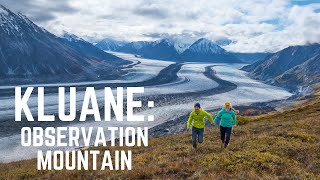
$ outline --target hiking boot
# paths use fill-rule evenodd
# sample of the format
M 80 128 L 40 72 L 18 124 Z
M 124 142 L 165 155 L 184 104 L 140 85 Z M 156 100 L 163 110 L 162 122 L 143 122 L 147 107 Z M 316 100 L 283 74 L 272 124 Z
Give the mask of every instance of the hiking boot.
M 224 148 L 224 143 L 221 143 L 221 150 L 225 149 Z
M 224 148 L 227 148 L 228 144 L 224 144 Z
M 193 150 L 196 150 L 197 149 L 197 145 L 195 143 L 192 147 Z

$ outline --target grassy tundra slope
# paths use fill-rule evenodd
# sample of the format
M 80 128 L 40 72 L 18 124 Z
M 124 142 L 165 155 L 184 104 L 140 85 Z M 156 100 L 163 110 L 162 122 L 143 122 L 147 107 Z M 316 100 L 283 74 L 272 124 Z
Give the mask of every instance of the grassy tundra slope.
M 150 138 L 149 147 L 143 148 L 133 148 L 133 170 L 127 171 L 36 171 L 36 160 L 26 160 L 4 164 L 0 164 L 0 179 L 21 179 L 25 178 L 50 179 L 103 179 L 107 178 L 114 179 L 121 179 L 125 178 L 132 179 L 178 179 L 195 178 L 220 179 L 224 178 L 247 179 L 255 179 L 259 178 L 268 179 L 320 179 L 320 93 L 315 93 L 310 100 L 298 105 L 297 107 L 283 111 L 254 117 L 239 117 L 239 125 L 235 127 L 230 145 L 227 150 L 221 152 L 218 128 L 207 128 L 205 132 L 205 141 L 200 146 L 197 151 L 192 151 L 190 141 L 191 135 L 190 131 L 179 135 L 167 136 L 155 138 Z M 98 147 L 102 150 L 107 147 Z M 122 149 L 116 147 L 110 149 Z

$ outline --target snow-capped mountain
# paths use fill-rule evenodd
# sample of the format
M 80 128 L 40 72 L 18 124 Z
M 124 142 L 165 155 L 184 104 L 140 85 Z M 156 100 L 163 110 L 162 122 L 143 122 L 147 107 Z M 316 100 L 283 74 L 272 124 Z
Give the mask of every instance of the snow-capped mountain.
M 155 41 L 135 41 L 128 43 L 124 41 L 119 41 L 111 39 L 106 39 L 99 42 L 95 45 L 99 48 L 105 50 L 135 54 L 145 58 L 164 60 L 177 60 L 179 59 L 179 55 L 183 48 L 187 48 L 185 47 L 184 47 L 183 43 L 178 43 L 173 40 L 174 39 L 164 38 L 166 39 L 162 39 Z
M 236 57 L 222 48 L 213 41 L 203 38 L 201 38 L 195 42 L 187 49 L 181 54 L 181 58 L 185 61 L 206 61 L 222 63 L 241 63 L 241 61 Z
M 21 14 L 15 14 L 8 9 L 1 5 L 0 6 L 0 78 L 0 84 L 13 84 L 44 82 L 46 83 L 53 82 L 89 80 L 95 80 L 102 77 L 107 78 L 112 77 L 116 77 L 123 73 L 117 65 L 123 63 L 129 63 L 119 58 L 114 59 L 110 58 L 104 58 L 83 52 L 80 48 L 76 48 L 68 43 L 66 43 L 71 41 L 57 37 L 44 29 L 37 26 L 25 16 Z
M 173 46 L 175 50 L 178 54 L 180 54 L 190 46 L 195 40 L 194 38 L 186 38 L 178 36 L 172 36 L 154 41 L 134 41 L 130 42 L 124 41 L 120 41 L 108 38 L 100 41 L 95 45 L 99 48 L 103 50 L 107 50 L 112 51 L 129 53 L 142 55 L 141 54 L 140 50 L 147 46 L 152 45 L 149 47 L 154 47 L 158 48 L 157 44 L 165 42 L 170 46 Z
M 67 32 L 63 32 L 65 33 L 60 37 L 65 41 L 62 42 L 66 43 L 66 45 L 72 46 L 74 49 L 79 50 L 77 51 L 85 56 L 89 56 L 92 59 L 105 59 L 109 62 L 113 64 L 118 66 L 123 64 L 124 62 L 123 60 L 118 57 L 108 53 L 98 48 L 92 44 L 77 36 L 73 34 Z
M 186 37 L 182 35 L 183 36 L 181 36 L 175 35 L 177 36 L 172 36 L 164 38 L 165 39 L 171 43 L 179 54 L 183 53 L 186 49 L 190 47 L 197 39 L 190 37 L 191 36 Z
M 102 49 L 119 52 L 122 52 L 135 54 L 145 58 L 164 60 L 177 61 L 208 61 L 212 62 L 235 63 L 239 63 L 243 62 L 233 55 L 233 54 L 226 51 L 213 41 L 203 38 L 196 40 L 196 42 L 194 38 L 183 39 L 185 38 L 178 36 L 169 37 L 154 41 L 136 41 L 128 43 L 125 43 L 125 41 L 118 41 L 110 39 L 104 41 L 99 42 L 96 46 Z M 104 42 L 106 44 L 105 48 L 101 48 Z
M 61 37 L 62 38 L 63 38 L 71 42 L 77 42 L 81 41 L 84 42 L 85 40 L 73 34 L 66 31 L 63 31 L 63 33 Z
M 172 61 L 179 60 L 180 57 L 178 52 L 174 46 L 174 45 L 173 41 L 166 39 L 160 39 L 162 40 L 155 41 L 143 47 L 139 50 L 139 55 L 140 55 L 145 58 L 156 59 L 163 60 L 167 60 Z
M 221 54 L 225 52 L 225 50 L 218 45 L 213 41 L 203 38 L 201 38 L 198 40 L 190 46 L 187 50 L 191 52 L 204 53 L 208 53 Z
M 18 37 L 22 36 L 26 33 L 48 33 L 46 30 L 37 26 L 32 22 L 25 16 L 19 13 L 15 14 L 8 9 L 4 7 L 4 6 L 0 4 L 0 24 L 1 32 L 7 35 Z
M 110 38 L 105 38 L 107 39 L 104 39 L 98 42 L 95 46 L 96 46 L 102 50 L 111 51 L 117 51 L 122 47 L 128 43 L 129 42 L 115 40 Z

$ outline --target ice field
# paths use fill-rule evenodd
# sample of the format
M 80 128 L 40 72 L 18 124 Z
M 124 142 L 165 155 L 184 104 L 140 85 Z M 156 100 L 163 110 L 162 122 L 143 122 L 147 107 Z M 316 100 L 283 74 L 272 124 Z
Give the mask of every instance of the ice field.
M 190 97 L 191 99 L 188 103 L 176 101 L 175 104 L 161 104 L 161 106 L 156 106 L 140 112 L 137 114 L 150 115 L 154 115 L 154 121 L 134 122 L 129 122 L 125 121 L 119 122 L 112 120 L 109 122 L 102 121 L 98 122 L 91 121 L 72 124 L 71 126 L 82 127 L 100 127 L 117 126 L 128 127 L 126 126 L 142 127 L 146 126 L 151 127 L 176 118 L 189 113 L 192 109 L 195 102 L 200 102 L 203 109 L 215 109 L 221 107 L 225 101 L 229 101 L 234 105 L 242 105 L 257 102 L 265 102 L 275 100 L 285 99 L 291 96 L 292 94 L 281 88 L 265 84 L 252 79 L 248 77 L 246 72 L 239 70 L 244 64 L 221 64 L 199 63 L 188 63 L 183 65 L 177 74 L 178 80 L 168 83 L 145 87 L 145 92 L 142 96 L 179 93 L 196 92 L 217 87 L 218 83 L 208 78 L 203 74 L 205 67 L 215 65 L 211 67 L 219 78 L 236 84 L 237 88 L 229 92 L 196 98 Z M 113 53 L 121 58 L 130 60 L 134 63 L 133 67 L 128 69 L 129 73 L 119 80 L 107 81 L 108 83 L 137 82 L 144 81 L 156 76 L 162 69 L 173 63 L 168 61 L 149 60 L 135 57 L 134 55 L 119 53 Z M 0 162 L 8 162 L 22 159 L 35 158 L 38 149 L 47 150 L 61 149 L 56 147 L 22 147 L 20 143 L 20 132 L 16 132 L 16 134 L 8 137 L 0 137 Z M 14 122 L 14 96 L 6 97 L 0 96 L 0 128 L 5 129 L 2 122 L 9 120 Z M 46 114 L 58 113 L 58 95 L 54 93 L 45 95 L 45 110 Z M 33 114 L 37 114 L 37 95 L 32 95 L 28 102 L 29 107 Z M 81 110 L 84 93 L 84 91 L 77 91 L 77 110 Z M 104 104 L 104 91 L 102 89 L 96 91 L 99 106 Z M 105 80 L 100 82 L 84 82 L 81 84 L 89 86 L 98 83 L 104 84 Z M 45 85 L 34 85 L 37 86 L 59 86 L 62 84 L 47 84 Z M 66 100 L 66 109 L 68 109 L 69 98 L 67 93 Z M 0 89 L 15 88 L 10 86 L 0 86 Z M 74 149 L 74 147 L 67 147 L 63 150 L 70 149 Z M 142 63 L 137 64 L 138 61 Z

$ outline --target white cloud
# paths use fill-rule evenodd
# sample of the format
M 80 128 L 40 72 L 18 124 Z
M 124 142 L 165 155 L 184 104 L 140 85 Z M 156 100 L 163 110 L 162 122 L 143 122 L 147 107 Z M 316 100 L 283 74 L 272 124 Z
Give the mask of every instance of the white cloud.
M 320 9 L 320 3 L 318 4 L 314 4 L 307 6 L 300 7 L 298 6 L 294 6 L 292 7 L 288 17 L 288 21 L 292 22 L 291 27 L 293 29 L 299 30 L 298 34 L 303 37 L 303 43 L 311 43 L 320 42 L 320 13 L 315 13 L 314 10 L 316 9 Z
M 35 18 L 38 23 L 53 33 L 58 34 L 65 30 L 71 32 L 91 41 L 95 41 L 107 37 L 129 40 L 150 40 L 158 37 L 152 35 L 162 35 L 166 36 L 171 35 L 175 36 L 179 34 L 186 38 L 188 34 L 194 39 L 203 36 L 215 40 L 222 38 L 227 38 L 232 40 L 236 43 L 226 46 L 227 50 L 244 52 L 265 51 L 276 51 L 291 45 L 303 44 L 309 42 L 320 42 L 319 26 L 320 24 L 319 12 L 314 11 L 319 8 L 320 3 L 301 6 L 292 6 L 290 0 L 217 0 L 213 1 L 203 0 L 193 1 L 195 0 L 164 0 L 160 1 L 156 0 L 95 0 L 85 1 L 79 0 L 59 1 L 58 5 L 71 12 L 62 12 L 61 10 L 51 7 L 53 3 L 49 3 L 51 8 L 46 7 L 46 0 L 28 0 L 30 6 L 33 2 L 37 2 L 37 8 L 43 13 L 49 10 L 51 17 L 46 21 L 39 21 Z M 31 11 L 30 8 L 15 7 L 13 3 L 8 3 L 9 8 L 20 10 L 31 17 L 36 17 L 36 11 Z

